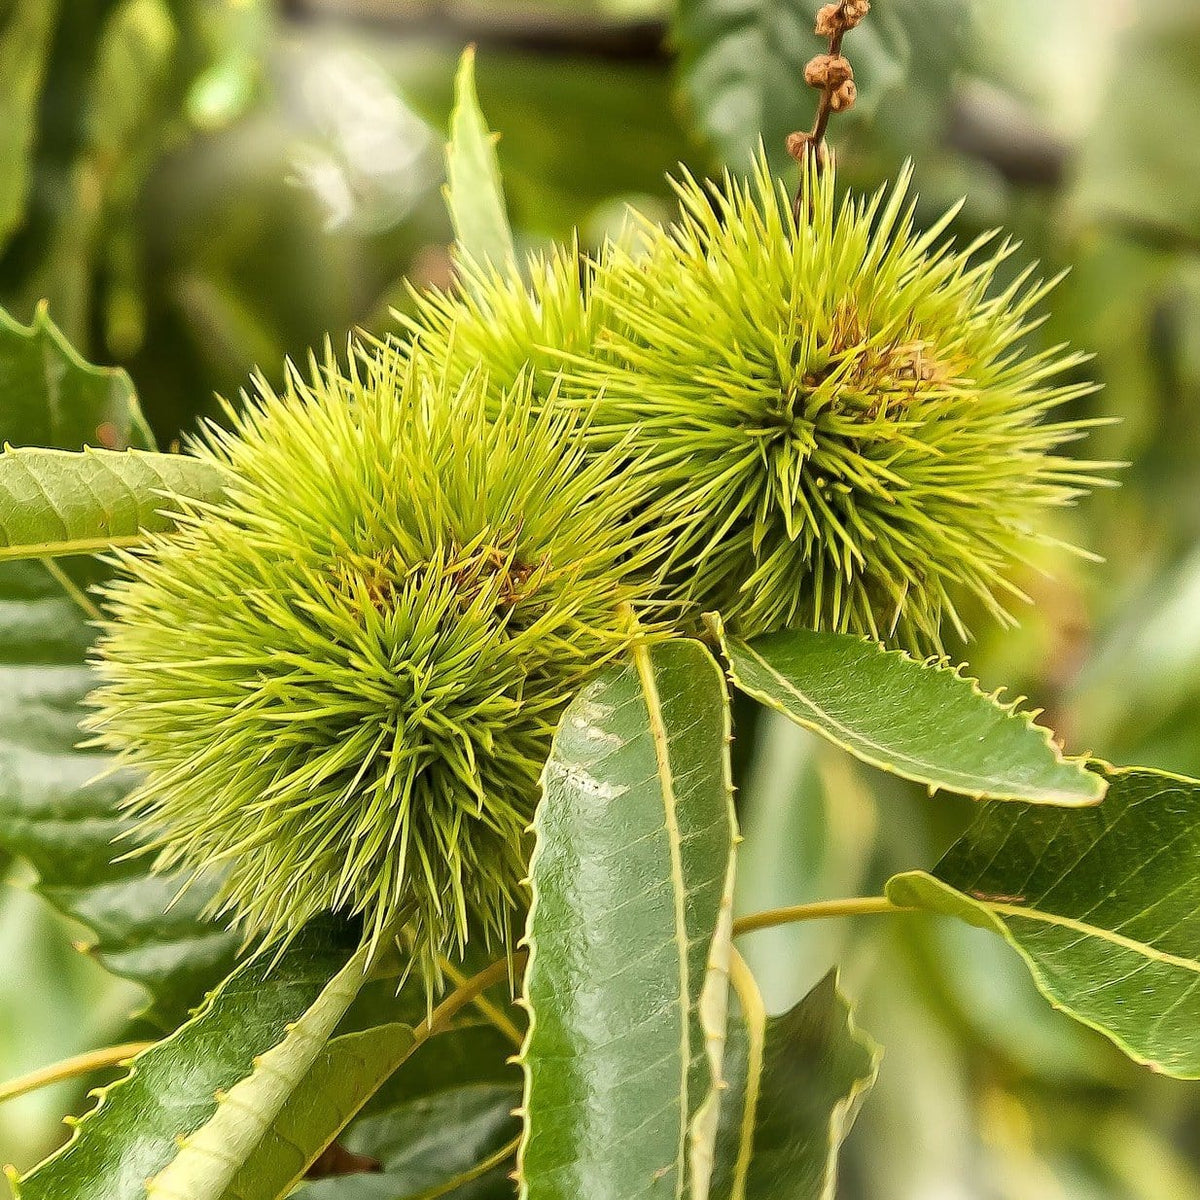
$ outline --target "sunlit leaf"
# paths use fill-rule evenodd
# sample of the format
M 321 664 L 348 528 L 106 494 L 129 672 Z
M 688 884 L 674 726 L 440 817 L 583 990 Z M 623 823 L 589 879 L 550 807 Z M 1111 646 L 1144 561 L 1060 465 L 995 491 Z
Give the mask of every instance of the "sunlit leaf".
M 451 117 L 451 135 L 447 150 L 448 181 L 446 195 L 460 254 L 465 260 L 481 265 L 490 264 L 497 269 L 506 267 L 514 258 L 513 238 L 507 215 L 495 145 L 495 136 L 489 130 L 479 106 L 474 73 L 474 50 L 469 47 L 462 57 L 456 81 L 456 102 Z

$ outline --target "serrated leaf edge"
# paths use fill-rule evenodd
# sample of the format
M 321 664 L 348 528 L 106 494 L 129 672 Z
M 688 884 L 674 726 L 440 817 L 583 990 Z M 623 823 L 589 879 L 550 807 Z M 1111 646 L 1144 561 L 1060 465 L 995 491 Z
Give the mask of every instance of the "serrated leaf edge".
M 110 1084 L 91 1090 L 88 1094 L 89 1098 L 95 1098 L 97 1103 L 80 1118 L 67 1117 L 64 1122 L 72 1129 L 71 1137 L 60 1147 L 23 1176 L 10 1178 L 15 1200 L 22 1200 L 20 1183 L 35 1172 L 64 1157 L 83 1133 L 87 1124 L 98 1116 L 114 1095 L 135 1078 L 140 1060 L 147 1055 L 161 1051 L 182 1037 L 185 1031 L 198 1022 L 208 1017 L 238 971 L 234 971 L 209 992 L 187 1020 L 174 1031 L 128 1061 L 129 1072 Z
M 520 1067 L 524 1076 L 523 1101 L 513 1115 L 522 1118 L 523 1126 L 517 1150 L 514 1177 L 519 1186 L 521 1200 L 528 1197 L 528 1182 L 525 1172 L 525 1158 L 530 1136 L 529 1119 L 532 1077 L 528 1056 L 537 1024 L 537 1015 L 530 997 L 529 982 L 533 974 L 538 947 L 532 931 L 539 900 L 535 868 L 543 846 L 535 820 L 526 831 L 535 836 L 526 882 L 531 892 L 525 933 L 520 942 L 527 955 L 519 1004 L 527 1014 L 526 1036 L 521 1050 L 511 1061 Z M 709 1135 L 705 1123 L 705 1106 L 711 1102 L 716 1107 L 716 1120 L 712 1122 L 711 1137 L 716 1140 L 720 1096 L 725 1087 L 722 1064 L 715 1070 L 709 1095 L 689 1123 L 687 1098 L 689 1087 L 691 992 L 685 989 L 682 1028 L 684 1044 L 681 1102 L 683 1135 L 679 1157 L 679 1179 L 677 1194 L 682 1199 L 688 1167 L 703 1169 L 700 1138 Z M 734 953 L 732 934 L 733 875 L 739 838 L 733 801 L 731 767 L 726 753 L 725 771 L 730 808 L 733 814 L 732 839 L 734 848 L 722 898 L 721 915 L 714 936 L 714 945 L 721 936 L 723 925 L 728 924 L 728 953 L 724 975 L 725 987 L 724 997 L 727 1003 L 729 963 Z M 647 694 L 645 671 L 653 671 L 645 641 L 635 643 L 632 653 L 654 735 L 651 694 L 657 696 L 657 687 Z M 726 701 L 723 718 L 728 741 L 732 741 L 732 716 L 720 663 L 698 642 L 718 676 Z M 671 848 L 676 890 L 681 897 L 685 893 L 682 864 L 675 861 L 679 848 L 677 839 L 673 838 Z M 681 972 L 686 980 L 688 943 L 685 914 L 683 930 Z M 700 1003 L 703 1024 L 715 1017 L 714 998 L 705 1008 L 702 988 Z M 701 1191 L 695 1193 L 695 1200 L 701 1200 L 709 1194 L 706 1182 Z M 710 973 L 719 972 L 710 947 Z M 707 1170 L 711 1176 L 713 1151 L 710 1145 Z M 659 742 L 655 735 L 656 756 L 662 769 Z M 541 782 L 544 797 L 547 765 L 543 770 Z M 689 1133 L 696 1139 L 689 1154 Z M 725 1039 L 722 1035 L 720 1056 L 722 1060 Z M 713 975 L 706 974 L 706 986 Z M 710 1065 L 716 1060 L 710 1053 Z
M 1081 778 L 1094 778 L 1099 781 L 1097 796 L 1085 799 L 1073 796 L 1062 799 L 1034 800 L 985 791 L 951 788 L 912 773 L 902 771 L 886 758 L 867 755 L 846 740 L 832 736 L 828 730 L 816 722 L 807 722 L 790 713 L 783 714 L 793 721 L 825 738 L 859 760 L 885 772 L 926 786 L 932 796 L 939 791 L 951 791 L 975 800 L 1013 801 L 1062 807 L 1091 807 L 1102 802 L 1108 786 L 1103 777 L 1087 768 L 1093 760 L 1090 753 L 1076 756 L 1066 756 L 1049 727 L 1038 724 L 1036 719 L 1044 710 L 1023 710 L 1024 695 L 1003 704 L 999 698 L 1008 688 L 1001 687 L 990 693 L 983 688 L 978 678 L 963 673 L 969 669 L 967 664 L 956 664 L 946 655 L 933 655 L 921 660 L 903 650 L 889 647 L 868 635 L 855 639 L 887 656 L 896 657 L 921 668 L 951 675 L 969 687 L 970 694 L 989 703 L 1004 716 L 1021 721 L 1040 738 L 1058 766 L 1077 767 Z M 754 647 L 753 643 L 727 635 L 720 613 L 709 613 L 703 618 L 720 646 L 733 683 L 740 691 L 761 703 L 781 711 L 769 698 L 742 682 L 729 649 L 734 644 L 750 653 L 760 666 L 836 727 L 843 725 L 801 693 L 773 668 Z
M 33 319 L 28 326 L 23 325 L 0 307 L 0 332 L 7 332 L 34 342 L 43 334 L 71 366 L 85 374 L 122 385 L 126 393 L 131 431 L 143 440 L 146 448 L 152 451 L 157 443 L 142 410 L 131 378 L 123 368 L 101 366 L 90 363 L 77 351 L 49 315 L 49 303 L 41 299 L 36 307 Z
M 288 1026 L 284 1039 L 254 1058 L 251 1072 L 217 1099 L 217 1110 L 204 1125 L 180 1138 L 179 1154 L 145 1186 L 150 1200 L 219 1200 L 240 1168 L 271 1127 L 289 1097 L 296 1090 L 368 978 L 371 947 L 364 944 L 322 990 L 314 1003 L 297 1021 Z

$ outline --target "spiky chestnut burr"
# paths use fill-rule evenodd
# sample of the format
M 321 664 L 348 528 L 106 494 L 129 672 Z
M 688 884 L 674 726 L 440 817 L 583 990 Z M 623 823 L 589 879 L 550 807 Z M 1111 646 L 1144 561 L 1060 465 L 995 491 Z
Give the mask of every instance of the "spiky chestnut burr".
M 476 374 L 455 387 L 426 362 L 386 356 L 358 361 L 347 375 L 328 362 L 307 381 L 294 371 L 282 396 L 260 383 L 230 432 L 213 431 L 197 452 L 226 468 L 231 482 L 222 503 L 186 511 L 177 531 L 120 558 L 121 575 L 108 587 L 93 724 L 98 740 L 143 774 L 128 802 L 164 868 L 224 869 L 217 907 L 250 935 L 278 941 L 325 909 L 359 915 L 375 941 L 403 925 L 429 981 L 437 983 L 439 956 L 461 951 L 469 939 L 506 944 L 521 897 L 526 835 L 554 725 L 576 687 L 632 639 L 627 605 L 639 605 L 646 590 L 624 578 L 646 555 L 624 523 L 632 501 L 612 456 L 584 456 L 572 415 L 553 405 L 535 412 L 527 379 L 498 395 L 489 421 L 480 398 L 487 384 Z
M 452 292 L 413 290 L 414 314 L 394 313 L 407 333 L 407 341 L 391 341 L 384 350 L 404 356 L 414 350 L 443 365 L 450 381 L 458 383 L 483 367 L 489 377 L 489 393 L 493 400 L 528 373 L 535 398 L 542 400 L 560 385 L 558 377 L 566 357 L 592 355 L 605 315 L 590 297 L 593 264 L 573 243 L 530 255 L 522 273 L 463 262 L 461 286 Z
M 413 343 L 447 359 L 459 377 L 481 363 L 501 380 L 532 364 L 544 395 L 561 372 L 556 401 L 591 411 L 588 438 L 600 452 L 623 440 L 640 448 L 633 519 L 669 534 L 663 597 L 698 611 L 718 609 L 746 635 L 795 626 L 862 632 L 920 652 L 940 648 L 944 623 L 967 635 L 957 606 L 972 596 L 1004 624 L 1022 595 L 1014 577 L 1046 541 L 1046 513 L 1100 482 L 1096 468 L 1059 452 L 1084 434 L 1088 422 L 1055 417 L 1058 409 L 1093 389 L 1071 379 L 1085 355 L 1030 349 L 1036 308 L 1052 285 L 1032 281 L 1032 268 L 1002 289 L 997 274 L 1015 247 L 985 239 L 960 251 L 944 236 L 953 212 L 924 233 L 913 228 L 908 171 L 891 192 L 836 204 L 833 174 L 805 167 L 798 224 L 783 190 L 760 161 L 752 180 L 708 188 L 690 179 L 679 185 L 683 217 L 665 230 L 645 221 L 630 246 L 606 246 L 591 263 L 565 251 L 532 264 L 530 288 L 515 275 L 473 274 L 467 295 L 423 297 L 410 328 Z
M 609 252 L 595 275 L 593 302 L 607 314 L 598 357 L 571 365 L 564 393 L 595 409 L 587 437 L 599 452 L 625 440 L 643 453 L 629 471 L 639 480 L 639 512 L 648 527 L 673 531 L 665 562 L 668 598 L 719 611 L 746 636 L 791 626 L 858 632 L 920 650 L 938 648 L 946 621 L 966 637 L 955 599 L 972 595 L 1001 622 L 1010 622 L 1010 604 L 1023 597 L 1013 577 L 1045 538 L 1045 511 L 1070 502 L 1096 482 L 1095 466 L 1059 454 L 1060 447 L 1081 437 L 1088 422 L 1055 416 L 1063 405 L 1095 389 L 1070 377 L 1086 356 L 1029 345 L 1035 308 L 1053 284 L 1031 282 L 1032 268 L 1002 288 L 997 273 L 1014 246 L 984 239 L 961 251 L 944 237 L 953 211 L 924 233 L 914 228 L 907 170 L 892 191 L 837 203 L 832 174 L 807 167 L 799 223 L 788 195 L 761 161 L 752 179 L 706 187 L 688 178 L 679 187 L 682 218 L 667 229 L 644 223 L 644 253 Z

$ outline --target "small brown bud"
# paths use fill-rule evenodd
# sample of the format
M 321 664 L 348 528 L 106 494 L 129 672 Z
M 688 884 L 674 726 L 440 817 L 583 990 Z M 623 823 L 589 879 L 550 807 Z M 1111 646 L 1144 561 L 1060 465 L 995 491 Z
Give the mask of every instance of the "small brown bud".
M 848 80 L 853 79 L 853 71 L 850 63 L 844 56 L 824 54 L 814 57 L 805 67 L 805 81 L 812 87 L 822 89 L 837 89 Z
M 862 22 L 870 10 L 870 0 L 841 0 L 841 3 L 827 3 L 817 13 L 815 30 L 818 35 L 831 39 L 842 35 Z
M 792 133 L 788 136 L 786 145 L 789 155 L 798 162 L 803 162 L 813 139 L 810 133 L 801 131 Z
M 842 5 L 838 3 L 826 3 L 818 12 L 816 20 L 815 32 L 821 37 L 832 38 L 845 32 L 846 27 L 842 19 Z
M 853 80 L 846 80 L 830 94 L 830 108 L 835 113 L 842 113 L 853 107 L 857 98 L 857 88 Z
M 853 29 L 863 21 L 870 11 L 870 0 L 842 0 L 841 6 L 841 16 L 846 29 Z

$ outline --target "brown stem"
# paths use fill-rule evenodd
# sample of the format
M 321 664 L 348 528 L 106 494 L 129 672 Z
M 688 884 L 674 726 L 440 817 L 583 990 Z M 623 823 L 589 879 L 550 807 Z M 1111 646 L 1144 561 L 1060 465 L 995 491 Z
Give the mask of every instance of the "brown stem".
M 789 141 L 789 150 L 800 162 L 811 162 L 813 170 L 819 174 L 823 170 L 827 156 L 825 141 L 834 108 L 835 98 L 842 88 L 852 88 L 852 83 L 828 73 L 823 84 L 810 80 L 821 92 L 812 130 L 806 134 L 795 134 Z M 850 13 L 855 0 L 840 0 L 837 6 L 827 5 L 818 17 L 816 31 L 820 34 L 828 34 L 828 60 L 841 60 L 844 35 L 860 22 L 864 12 Z M 803 179 L 794 198 L 794 218 L 799 222 L 802 218 L 806 185 Z M 840 107 L 839 111 L 853 103 L 853 93 Z M 810 67 L 820 62 L 819 58 L 810 63 Z
M 832 114 L 833 87 L 822 88 L 814 125 L 810 135 L 810 151 L 816 155 L 817 168 L 820 169 L 823 157 L 821 152 Z M 840 56 L 846 30 L 841 30 L 830 39 L 828 53 L 832 56 Z

